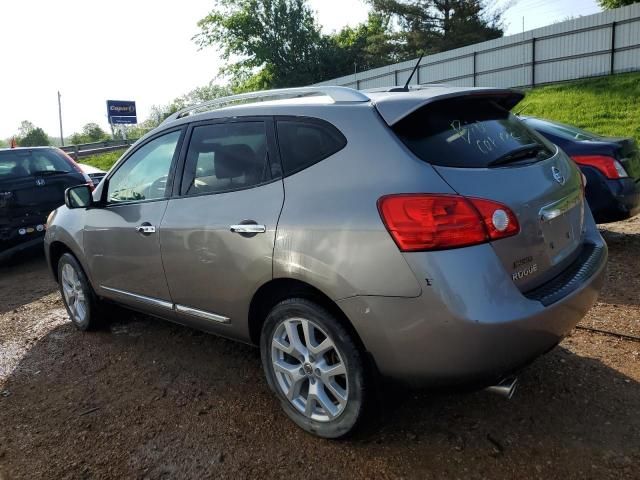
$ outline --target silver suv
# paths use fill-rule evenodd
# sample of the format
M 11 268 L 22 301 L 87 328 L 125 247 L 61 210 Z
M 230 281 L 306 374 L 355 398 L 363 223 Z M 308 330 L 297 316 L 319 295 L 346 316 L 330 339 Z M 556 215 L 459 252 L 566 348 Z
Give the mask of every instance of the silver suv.
M 243 342 L 259 345 L 266 378 L 288 416 L 300 427 L 319 436 L 334 438 L 350 432 L 362 418 L 378 375 L 416 385 L 468 383 L 478 386 L 496 385 L 560 342 L 595 302 L 603 279 L 608 250 L 585 203 L 583 177 L 568 156 L 508 112 L 523 96 L 514 90 L 431 87 L 413 91 L 360 92 L 340 87 L 292 89 L 234 96 L 179 112 L 129 149 L 93 193 L 85 185 L 66 190 L 66 204 L 50 214 L 46 236 L 46 254 L 73 323 L 84 331 L 108 316 L 106 304 L 111 302 Z M 501 388 L 511 394 L 515 382 L 508 380 Z

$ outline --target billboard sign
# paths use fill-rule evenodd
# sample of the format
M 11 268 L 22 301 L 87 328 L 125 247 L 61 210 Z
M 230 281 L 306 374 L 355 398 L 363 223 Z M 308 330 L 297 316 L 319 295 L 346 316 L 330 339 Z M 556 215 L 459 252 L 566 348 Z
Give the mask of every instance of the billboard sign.
M 135 101 L 107 100 L 107 107 L 109 123 L 112 124 L 137 124 L 137 117 Z

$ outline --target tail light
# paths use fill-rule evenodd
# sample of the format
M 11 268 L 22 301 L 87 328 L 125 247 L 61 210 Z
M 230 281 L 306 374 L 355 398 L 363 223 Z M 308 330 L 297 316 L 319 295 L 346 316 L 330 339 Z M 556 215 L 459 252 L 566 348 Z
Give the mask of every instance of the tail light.
M 401 251 L 405 252 L 449 249 L 479 244 L 515 235 L 519 232 L 519 225 L 516 217 L 508 207 L 497 202 L 476 198 L 469 198 L 457 195 L 400 194 L 381 197 L 378 201 L 378 208 L 384 224 Z
M 612 157 L 601 155 L 578 155 L 571 158 L 579 165 L 594 167 L 609 179 L 616 179 L 628 177 L 628 175 L 623 166 L 617 160 Z
M 83 176 L 91 190 L 95 190 L 95 185 L 92 179 L 87 175 L 73 158 L 66 152 L 58 148 L 59 153 L 65 157 L 65 158 L 70 164 L 74 170 L 75 170 Z

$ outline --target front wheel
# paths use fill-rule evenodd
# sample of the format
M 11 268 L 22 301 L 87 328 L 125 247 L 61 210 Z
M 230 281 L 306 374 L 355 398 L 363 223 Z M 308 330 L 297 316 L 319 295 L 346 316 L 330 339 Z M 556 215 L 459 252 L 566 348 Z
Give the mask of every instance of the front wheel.
M 59 260 L 58 265 L 58 281 L 60 290 L 66 309 L 73 324 L 79 329 L 84 331 L 94 329 L 100 325 L 103 312 L 100 311 L 100 302 L 96 297 L 90 284 L 81 266 L 74 256 L 66 252 Z
M 346 435 L 354 429 L 363 416 L 365 401 L 365 371 L 361 353 L 348 332 L 327 310 L 308 300 L 296 298 L 283 301 L 273 308 L 264 323 L 261 336 L 261 356 L 268 384 L 278 397 L 285 412 L 296 424 L 308 432 L 324 438 L 336 438 Z

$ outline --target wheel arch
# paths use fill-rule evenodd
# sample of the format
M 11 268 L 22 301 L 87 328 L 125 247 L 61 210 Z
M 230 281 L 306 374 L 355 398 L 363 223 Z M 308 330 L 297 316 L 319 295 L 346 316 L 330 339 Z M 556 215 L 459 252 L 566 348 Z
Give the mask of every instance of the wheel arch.
M 59 240 L 55 240 L 48 245 L 48 265 L 56 282 L 58 282 L 58 263 L 61 257 L 66 253 L 70 254 L 78 261 L 91 285 L 94 289 L 91 276 L 88 271 L 85 264 L 80 256 L 66 243 Z
M 317 288 L 303 281 L 289 278 L 276 278 L 262 285 L 255 293 L 250 303 L 248 321 L 250 339 L 253 344 L 259 345 L 262 326 L 270 310 L 281 301 L 291 298 L 303 298 L 314 302 L 326 309 L 348 330 L 354 341 L 364 354 L 368 352 L 359 335 L 349 319 L 339 306 L 327 295 Z

